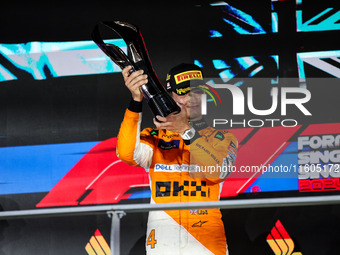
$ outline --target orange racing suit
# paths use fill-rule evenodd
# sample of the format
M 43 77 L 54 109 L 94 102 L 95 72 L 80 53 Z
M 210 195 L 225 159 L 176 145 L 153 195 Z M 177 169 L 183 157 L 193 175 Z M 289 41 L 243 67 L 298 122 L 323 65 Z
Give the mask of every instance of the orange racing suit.
M 130 165 L 144 167 L 150 176 L 151 203 L 189 202 L 210 201 L 218 201 L 223 182 L 228 175 L 228 171 L 217 171 L 213 168 L 206 172 L 202 170 L 203 176 L 191 174 L 191 165 L 198 165 L 202 169 L 208 166 L 220 167 L 233 165 L 236 159 L 237 141 L 232 133 L 225 131 L 219 131 L 207 126 L 204 121 L 192 124 L 196 131 L 196 135 L 190 142 L 184 141 L 178 133 L 154 128 L 147 128 L 140 132 L 140 126 L 142 115 L 140 106 L 127 109 L 118 135 L 117 148 L 117 154 L 120 159 Z M 219 209 L 193 209 L 185 210 L 153 211 L 149 213 L 146 241 L 147 254 L 201 254 L 227 254 L 227 247 L 224 227 Z M 137 102 L 132 101 L 136 106 Z

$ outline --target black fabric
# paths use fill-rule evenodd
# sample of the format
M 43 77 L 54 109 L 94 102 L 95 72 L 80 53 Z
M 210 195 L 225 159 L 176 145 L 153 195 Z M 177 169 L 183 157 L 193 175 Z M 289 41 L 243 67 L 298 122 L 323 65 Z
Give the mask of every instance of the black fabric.
M 190 89 L 198 86 L 203 84 L 203 74 L 202 69 L 198 66 L 194 64 L 183 63 L 174 67 L 167 73 L 166 82 L 166 88 L 168 92 L 172 92 L 172 91 L 179 95 L 184 95 L 191 91 L 190 90 Z M 180 80 L 179 77 L 183 77 Z M 178 76 L 177 78 L 175 77 Z
M 142 112 L 142 102 L 134 101 L 136 100 L 131 99 L 128 109 L 133 112 L 137 112 L 138 113 Z

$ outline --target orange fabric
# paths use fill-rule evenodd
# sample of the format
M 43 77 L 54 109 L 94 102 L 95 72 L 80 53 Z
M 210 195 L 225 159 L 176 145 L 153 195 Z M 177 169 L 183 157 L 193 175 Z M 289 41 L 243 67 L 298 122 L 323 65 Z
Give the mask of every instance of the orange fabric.
M 219 199 L 221 185 L 224 179 L 219 178 L 220 173 L 212 172 L 214 173 L 206 172 L 201 175 L 196 175 L 189 172 L 190 164 L 196 164 L 202 167 L 207 166 L 222 166 L 225 162 L 234 163 L 235 159 L 229 156 L 236 156 L 237 144 L 236 138 L 233 134 L 216 130 L 210 127 L 207 127 L 199 131 L 200 137 L 194 141 L 191 145 L 186 145 L 179 134 L 166 130 L 146 128 L 138 135 L 138 121 L 140 121 L 141 114 L 126 110 L 125 114 L 118 137 L 117 146 L 118 155 L 122 160 L 130 165 L 138 165 L 134 157 L 134 153 L 137 141 L 136 136 L 140 135 L 140 142 L 152 149 L 152 159 L 149 168 L 151 194 L 152 200 L 156 203 L 187 202 L 210 201 L 218 201 Z M 219 209 L 194 209 L 196 210 L 166 211 L 178 224 L 182 226 L 203 245 L 215 254 L 226 254 L 226 241 L 223 223 L 221 219 L 221 213 Z

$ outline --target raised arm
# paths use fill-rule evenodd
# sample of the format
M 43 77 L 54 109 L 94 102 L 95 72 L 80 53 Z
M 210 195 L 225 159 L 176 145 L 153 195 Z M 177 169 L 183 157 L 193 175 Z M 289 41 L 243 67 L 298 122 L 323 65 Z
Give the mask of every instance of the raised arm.
M 126 87 L 131 91 L 132 99 L 128 108 L 125 113 L 118 135 L 117 146 L 116 151 L 117 155 L 121 160 L 130 165 L 144 167 L 148 171 L 151 164 L 153 153 L 153 144 L 152 137 L 148 136 L 146 132 L 141 132 L 142 108 L 142 101 L 143 97 L 139 88 L 147 82 L 147 76 L 143 74 L 142 70 L 129 74 L 131 67 L 125 67 L 122 72 Z

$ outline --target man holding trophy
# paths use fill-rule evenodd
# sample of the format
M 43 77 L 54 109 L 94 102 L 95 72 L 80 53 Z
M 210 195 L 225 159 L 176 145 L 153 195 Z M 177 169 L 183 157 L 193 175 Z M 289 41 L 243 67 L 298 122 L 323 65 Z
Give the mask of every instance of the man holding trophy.
M 220 131 L 208 126 L 202 117 L 201 110 L 201 97 L 207 87 L 203 81 L 203 74 L 201 68 L 193 64 L 181 64 L 171 69 L 167 75 L 166 82 L 166 90 L 160 84 L 152 68 L 145 49 L 145 44 L 141 45 L 135 37 L 142 37 L 137 27 L 127 23 L 118 23 L 108 25 L 119 33 L 127 43 L 128 50 L 130 57 L 124 56 L 116 47 L 114 53 L 106 49 L 107 45 L 94 36 L 94 40 L 103 51 L 123 69 L 122 73 L 126 86 L 131 93 L 132 98 L 121 125 L 118 136 L 116 152 L 120 159 L 130 165 L 143 167 L 150 175 L 151 203 L 166 203 L 218 201 L 223 183 L 229 173 L 228 169 L 235 164 L 238 143 L 234 135 L 227 131 Z M 146 248 L 147 254 L 214 254 L 223 255 L 228 254 L 225 232 L 220 209 L 192 209 L 187 210 L 153 211 L 149 213 L 146 237 Z M 154 121 L 156 128 L 147 128 L 141 131 L 142 111 L 142 102 L 145 98 L 155 116 Z M 129 29 L 128 33 L 123 32 L 125 28 Z
M 129 107 L 126 111 L 118 136 L 117 149 L 118 156 L 125 162 L 131 165 L 144 167 L 150 176 L 151 203 L 218 201 L 222 183 L 228 175 L 228 171 L 204 171 L 207 166 L 221 166 L 234 164 L 237 147 L 237 141 L 234 135 L 225 131 L 219 131 L 207 126 L 201 115 L 201 97 L 202 91 L 197 87 L 203 83 L 201 77 L 186 74 L 195 73 L 202 73 L 200 67 L 190 64 L 182 64 L 172 69 L 168 74 L 167 89 L 181 109 L 180 113 L 170 115 L 166 117 L 156 116 L 160 122 L 154 119 L 155 128 L 147 128 L 140 132 L 140 126 L 142 115 L 142 103 L 143 97 L 140 91 L 140 87 L 148 82 L 147 75 L 143 74 L 142 70 L 129 74 L 130 67 L 125 68 L 122 73 L 127 87 L 131 92 L 132 100 Z M 227 254 L 226 238 L 220 210 L 216 209 L 197 210 L 154 211 L 149 213 L 146 243 L 147 254 L 198 254 Z M 175 78 L 181 75 L 187 75 L 188 79 L 177 84 Z M 199 165 L 202 171 L 189 166 Z

